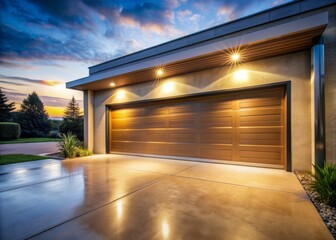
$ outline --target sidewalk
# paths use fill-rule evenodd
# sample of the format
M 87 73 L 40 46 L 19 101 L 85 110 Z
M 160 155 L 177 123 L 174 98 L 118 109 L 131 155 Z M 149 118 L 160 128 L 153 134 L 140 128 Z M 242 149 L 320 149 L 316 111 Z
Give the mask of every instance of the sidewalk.
M 6 144 L 0 144 L 0 155 L 7 154 L 39 154 L 52 153 L 57 152 L 57 142 L 41 142 L 37 143 L 26 143 Z

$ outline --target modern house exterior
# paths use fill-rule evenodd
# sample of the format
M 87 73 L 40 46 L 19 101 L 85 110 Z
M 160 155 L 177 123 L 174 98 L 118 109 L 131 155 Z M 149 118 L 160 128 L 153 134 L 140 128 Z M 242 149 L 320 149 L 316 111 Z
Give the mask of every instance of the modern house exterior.
M 308 0 L 296 1 L 202 31 L 134 53 L 90 67 L 88 77 L 68 82 L 66 87 L 84 91 L 85 133 L 85 141 L 89 149 L 99 154 L 112 153 L 225 163 L 277 168 L 291 171 L 296 169 L 309 170 L 313 164 L 322 164 L 325 159 L 329 162 L 336 161 L 336 0 Z

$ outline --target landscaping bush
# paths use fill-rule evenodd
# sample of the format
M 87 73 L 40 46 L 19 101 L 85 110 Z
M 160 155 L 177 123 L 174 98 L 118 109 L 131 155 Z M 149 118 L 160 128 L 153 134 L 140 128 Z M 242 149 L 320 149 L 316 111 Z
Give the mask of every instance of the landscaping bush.
M 311 184 L 311 189 L 317 193 L 322 201 L 331 206 L 336 207 L 336 165 L 330 164 L 325 164 L 325 166 L 324 167 L 314 166 L 315 172 L 313 175 L 314 178 Z
M 21 131 L 20 125 L 18 123 L 6 122 L 0 122 L 0 140 L 9 140 L 18 139 L 20 135 Z
M 91 150 L 86 149 L 83 143 L 79 141 L 77 137 L 73 134 L 71 132 L 66 134 L 61 134 L 61 141 L 60 141 L 58 146 L 60 153 L 61 156 L 66 158 L 70 158 L 88 156 L 93 154 Z
M 58 144 L 58 148 L 61 156 L 67 158 L 71 158 L 76 157 L 77 150 L 79 145 L 79 142 L 76 136 L 71 133 L 66 133 L 68 134 L 61 134 L 61 140 Z
M 76 157 L 80 157 L 89 156 L 93 154 L 93 152 L 87 149 L 83 148 L 78 148 L 77 150 Z

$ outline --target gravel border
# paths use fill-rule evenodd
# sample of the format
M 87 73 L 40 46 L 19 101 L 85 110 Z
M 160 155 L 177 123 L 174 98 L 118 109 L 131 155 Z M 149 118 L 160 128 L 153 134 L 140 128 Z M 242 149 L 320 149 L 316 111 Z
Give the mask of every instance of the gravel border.
M 309 184 L 312 180 L 312 177 L 310 173 L 304 172 L 295 172 L 296 176 L 300 182 L 309 197 L 323 220 L 330 231 L 336 240 L 336 208 L 325 204 L 320 201 L 318 197 L 318 194 L 314 192 L 309 189 Z

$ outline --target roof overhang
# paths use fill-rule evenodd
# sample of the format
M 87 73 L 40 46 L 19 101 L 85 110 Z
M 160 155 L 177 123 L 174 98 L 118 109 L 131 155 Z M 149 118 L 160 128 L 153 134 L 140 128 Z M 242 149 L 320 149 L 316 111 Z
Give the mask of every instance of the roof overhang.
M 165 54 L 148 58 L 95 73 L 87 77 L 66 83 L 67 88 L 82 90 L 91 90 L 96 91 L 111 88 L 111 82 L 115 83 L 115 87 L 123 86 L 153 80 L 157 79 L 155 70 L 159 66 L 164 66 L 165 77 L 169 77 L 186 73 L 222 66 L 228 64 L 228 55 L 231 51 L 240 48 L 244 53 L 244 61 L 251 61 L 290 53 L 310 48 L 313 43 L 313 38 L 322 35 L 328 23 L 328 12 L 323 12 L 314 15 L 264 28 L 254 31 L 244 31 L 231 37 L 221 38 L 203 43 L 187 49 L 181 49 Z

